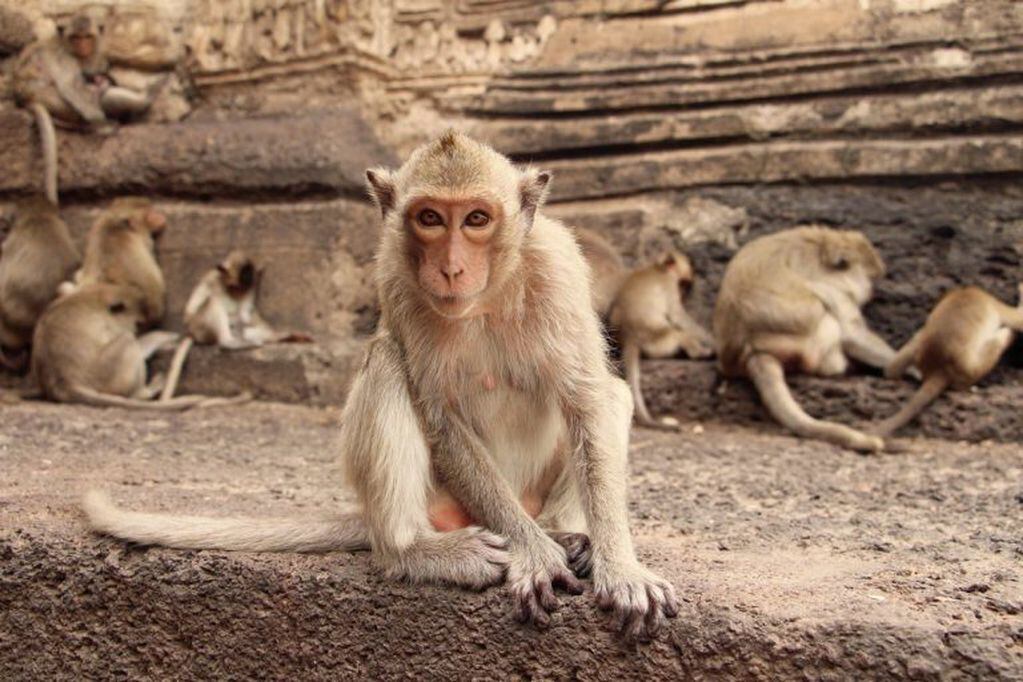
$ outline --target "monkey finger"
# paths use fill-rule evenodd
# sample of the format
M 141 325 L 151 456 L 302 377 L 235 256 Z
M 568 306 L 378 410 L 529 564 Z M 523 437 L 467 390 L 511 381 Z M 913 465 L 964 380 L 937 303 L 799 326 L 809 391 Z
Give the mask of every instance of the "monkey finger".
M 573 572 L 569 571 L 562 571 L 553 577 L 553 583 L 570 594 L 575 595 L 581 595 L 585 590 L 584 584 L 579 580 Z
M 545 579 L 537 579 L 534 584 L 534 589 L 537 600 L 544 610 L 548 612 L 555 611 L 560 607 L 559 601 L 554 593 L 552 583 Z

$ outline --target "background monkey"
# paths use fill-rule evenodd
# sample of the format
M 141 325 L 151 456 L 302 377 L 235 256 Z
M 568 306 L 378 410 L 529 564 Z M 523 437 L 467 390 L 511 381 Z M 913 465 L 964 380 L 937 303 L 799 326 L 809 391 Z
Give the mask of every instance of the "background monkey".
M 829 376 L 842 374 L 848 366 L 847 356 L 881 369 L 890 363 L 896 352 L 867 326 L 860 309 L 872 296 L 872 281 L 884 275 L 886 267 L 877 251 L 861 232 L 806 225 L 758 238 L 743 246 L 726 268 L 714 313 L 714 328 L 721 371 L 727 376 L 748 376 L 754 383 L 770 415 L 799 436 L 818 438 L 860 451 L 880 451 L 885 445 L 881 438 L 839 424 L 818 420 L 807 415 L 793 398 L 783 377 L 786 370 Z
M 191 396 L 158 403 L 150 400 L 159 393 L 162 383 L 159 379 L 146 383 L 146 360 L 158 349 L 175 340 L 177 335 L 169 332 L 152 332 L 136 339 L 135 331 L 142 318 L 144 298 L 138 289 L 105 283 L 90 283 L 56 300 L 41 317 L 34 333 L 32 360 L 32 373 L 44 396 L 60 402 L 78 402 L 96 406 L 178 410 L 200 405 L 225 404 L 234 400 Z
M 635 407 L 635 419 L 640 425 L 656 428 L 677 428 L 677 422 L 669 417 L 659 422 L 651 417 L 641 391 L 641 353 L 656 358 L 673 356 L 683 349 L 690 358 L 710 358 L 715 351 L 712 336 L 683 308 L 683 296 L 693 282 L 693 269 L 686 255 L 673 251 L 660 261 L 632 272 L 621 285 L 611 307 L 609 321 L 620 339 L 626 374 Z
M 508 580 L 518 617 L 545 626 L 557 604 L 554 586 L 581 593 L 565 548 L 545 531 L 588 532 L 592 541 L 589 563 L 598 604 L 614 610 L 618 626 L 629 636 L 654 634 L 678 609 L 672 586 L 638 563 L 630 538 L 626 500 L 631 398 L 626 384 L 611 373 L 598 317 L 591 306 L 585 263 L 570 230 L 540 212 L 550 174 L 515 168 L 507 158 L 462 134 L 450 132 L 416 150 L 398 171 L 367 171 L 370 189 L 384 222 L 376 272 L 382 309 L 380 328 L 352 385 L 341 421 L 346 468 L 363 511 L 321 522 L 196 519 L 118 511 L 97 494 L 88 497 L 85 505 L 94 529 L 129 540 L 175 546 L 244 549 L 311 549 L 372 547 L 374 558 L 389 576 L 479 588 Z M 429 520 L 432 503 L 446 493 L 481 525 L 438 533 Z M 544 502 L 535 521 L 519 501 L 526 492 Z
M 20 370 L 27 366 L 27 358 L 24 354 L 31 342 L 34 327 L 48 304 L 56 297 L 58 285 L 69 277 L 79 265 L 80 257 L 67 228 L 54 205 L 42 197 L 22 201 L 18 206 L 16 219 L 10 232 L 4 241 L 0 262 L 0 363 L 11 369 Z M 20 361 L 13 361 L 8 356 L 11 351 L 22 354 Z
M 40 135 L 43 152 L 45 194 L 52 203 L 57 204 L 57 152 L 54 119 L 64 126 L 105 131 L 109 129 L 109 117 L 142 113 L 150 107 L 151 98 L 136 91 L 114 85 L 107 73 L 109 66 L 102 49 L 101 27 L 85 12 L 74 15 L 54 38 L 36 42 L 26 47 L 15 62 L 12 81 L 15 99 L 33 112 Z
M 978 287 L 965 287 L 948 292 L 930 314 L 924 326 L 897 353 L 885 370 L 886 377 L 898 378 L 913 364 L 922 373 L 923 383 L 906 405 L 891 417 L 878 425 L 876 433 L 887 436 L 913 419 L 950 386 L 957 389 L 965 389 L 976 383 L 990 372 L 1013 341 L 1016 331 L 1023 330 L 1023 284 L 1019 284 L 1020 301 L 1017 307 L 1008 306 Z
M 591 293 L 593 306 L 599 316 L 604 317 L 609 313 L 611 305 L 622 283 L 628 275 L 629 271 L 617 250 L 612 244 L 599 234 L 589 229 L 579 228 L 575 230 L 576 239 L 591 270 Z
M 194 341 L 201 344 L 215 344 L 222 348 L 233 350 L 258 347 L 269 342 L 306 342 L 312 340 L 307 336 L 276 331 L 262 318 L 256 306 L 262 272 L 244 252 L 236 250 L 229 253 L 222 262 L 203 276 L 186 303 L 184 311 L 185 336 L 181 341 L 171 362 L 166 383 L 160 397 L 163 401 L 173 396 L 187 355 Z
M 166 217 L 155 209 L 147 198 L 120 198 L 113 201 L 109 208 L 100 215 L 89 229 L 82 268 L 74 274 L 74 282 L 61 288 L 61 293 L 67 293 L 84 284 L 103 282 L 135 287 L 142 292 L 142 325 L 149 329 L 164 318 L 166 291 L 165 280 L 154 255 L 155 243 L 153 238 L 166 228 Z

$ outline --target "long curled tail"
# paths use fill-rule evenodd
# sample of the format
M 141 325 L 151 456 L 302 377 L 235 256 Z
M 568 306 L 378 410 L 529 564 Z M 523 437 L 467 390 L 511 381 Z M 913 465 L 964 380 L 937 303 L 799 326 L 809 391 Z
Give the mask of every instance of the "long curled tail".
M 84 496 L 82 507 L 88 518 L 91 528 L 97 532 L 135 543 L 186 549 L 212 549 L 267 552 L 309 552 L 352 551 L 369 549 L 368 532 L 360 514 L 353 513 L 317 518 L 270 519 L 197 517 L 127 511 L 117 508 L 104 491 L 91 490 Z
M 41 104 L 37 102 L 31 104 L 30 108 L 34 115 L 39 133 L 43 153 L 45 194 L 48 200 L 56 206 L 58 205 L 58 199 L 57 184 L 58 180 L 56 132 L 49 111 Z

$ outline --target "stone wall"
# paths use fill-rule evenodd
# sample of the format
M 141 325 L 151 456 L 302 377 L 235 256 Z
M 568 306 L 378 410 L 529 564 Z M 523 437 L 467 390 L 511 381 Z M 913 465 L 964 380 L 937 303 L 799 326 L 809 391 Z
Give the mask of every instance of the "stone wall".
M 978 282 L 1009 298 L 1018 272 L 1023 206 L 1018 184 L 1023 165 L 1023 5 L 1007 0 L 630 0 L 602 1 L 462 0 L 137 0 L 87 3 L 113 30 L 124 79 L 172 78 L 152 116 L 106 138 L 60 133 L 62 202 L 77 232 L 110 197 L 134 191 L 151 195 L 169 211 L 173 222 L 159 254 L 171 282 L 171 310 L 177 309 L 200 271 L 231 246 L 246 246 L 272 261 L 264 297 L 268 315 L 280 324 L 313 331 L 316 348 L 280 351 L 287 358 L 314 356 L 316 367 L 331 366 L 334 349 L 346 358 L 373 327 L 372 252 L 377 230 L 360 183 L 365 166 L 394 163 L 413 146 L 451 125 L 469 130 L 519 160 L 553 169 L 552 213 L 609 235 L 634 264 L 666 240 L 690 251 L 703 279 L 692 305 L 706 319 L 724 262 L 739 244 L 755 235 L 807 220 L 865 229 L 892 265 L 870 318 L 895 342 L 905 339 L 943 289 L 957 282 Z M 32 120 L 5 100 L 0 107 L 0 202 L 36 190 L 42 181 Z M 19 16 L 43 36 L 81 4 L 68 0 L 0 1 L 0 50 L 11 53 Z M 296 396 L 275 373 L 260 389 L 268 398 Z M 310 393 L 339 400 L 345 381 Z M 304 364 L 293 380 L 320 386 Z M 204 387 L 231 384 L 206 371 Z

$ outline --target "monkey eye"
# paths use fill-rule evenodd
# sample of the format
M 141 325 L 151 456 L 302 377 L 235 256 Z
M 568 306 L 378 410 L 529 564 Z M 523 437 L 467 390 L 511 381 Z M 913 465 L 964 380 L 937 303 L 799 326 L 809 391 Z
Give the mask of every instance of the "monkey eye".
M 847 270 L 850 265 L 849 261 L 843 257 L 839 257 L 835 262 L 833 267 L 837 270 Z
M 465 225 L 469 227 L 478 228 L 482 228 L 489 224 L 491 219 L 488 214 L 481 210 L 474 210 L 465 218 Z
M 439 213 L 431 209 L 423 209 L 417 216 L 417 220 L 423 227 L 437 227 L 443 225 L 443 220 Z
M 126 311 L 126 305 L 122 302 L 115 302 L 109 306 L 109 311 L 114 314 L 118 314 L 122 313 Z

